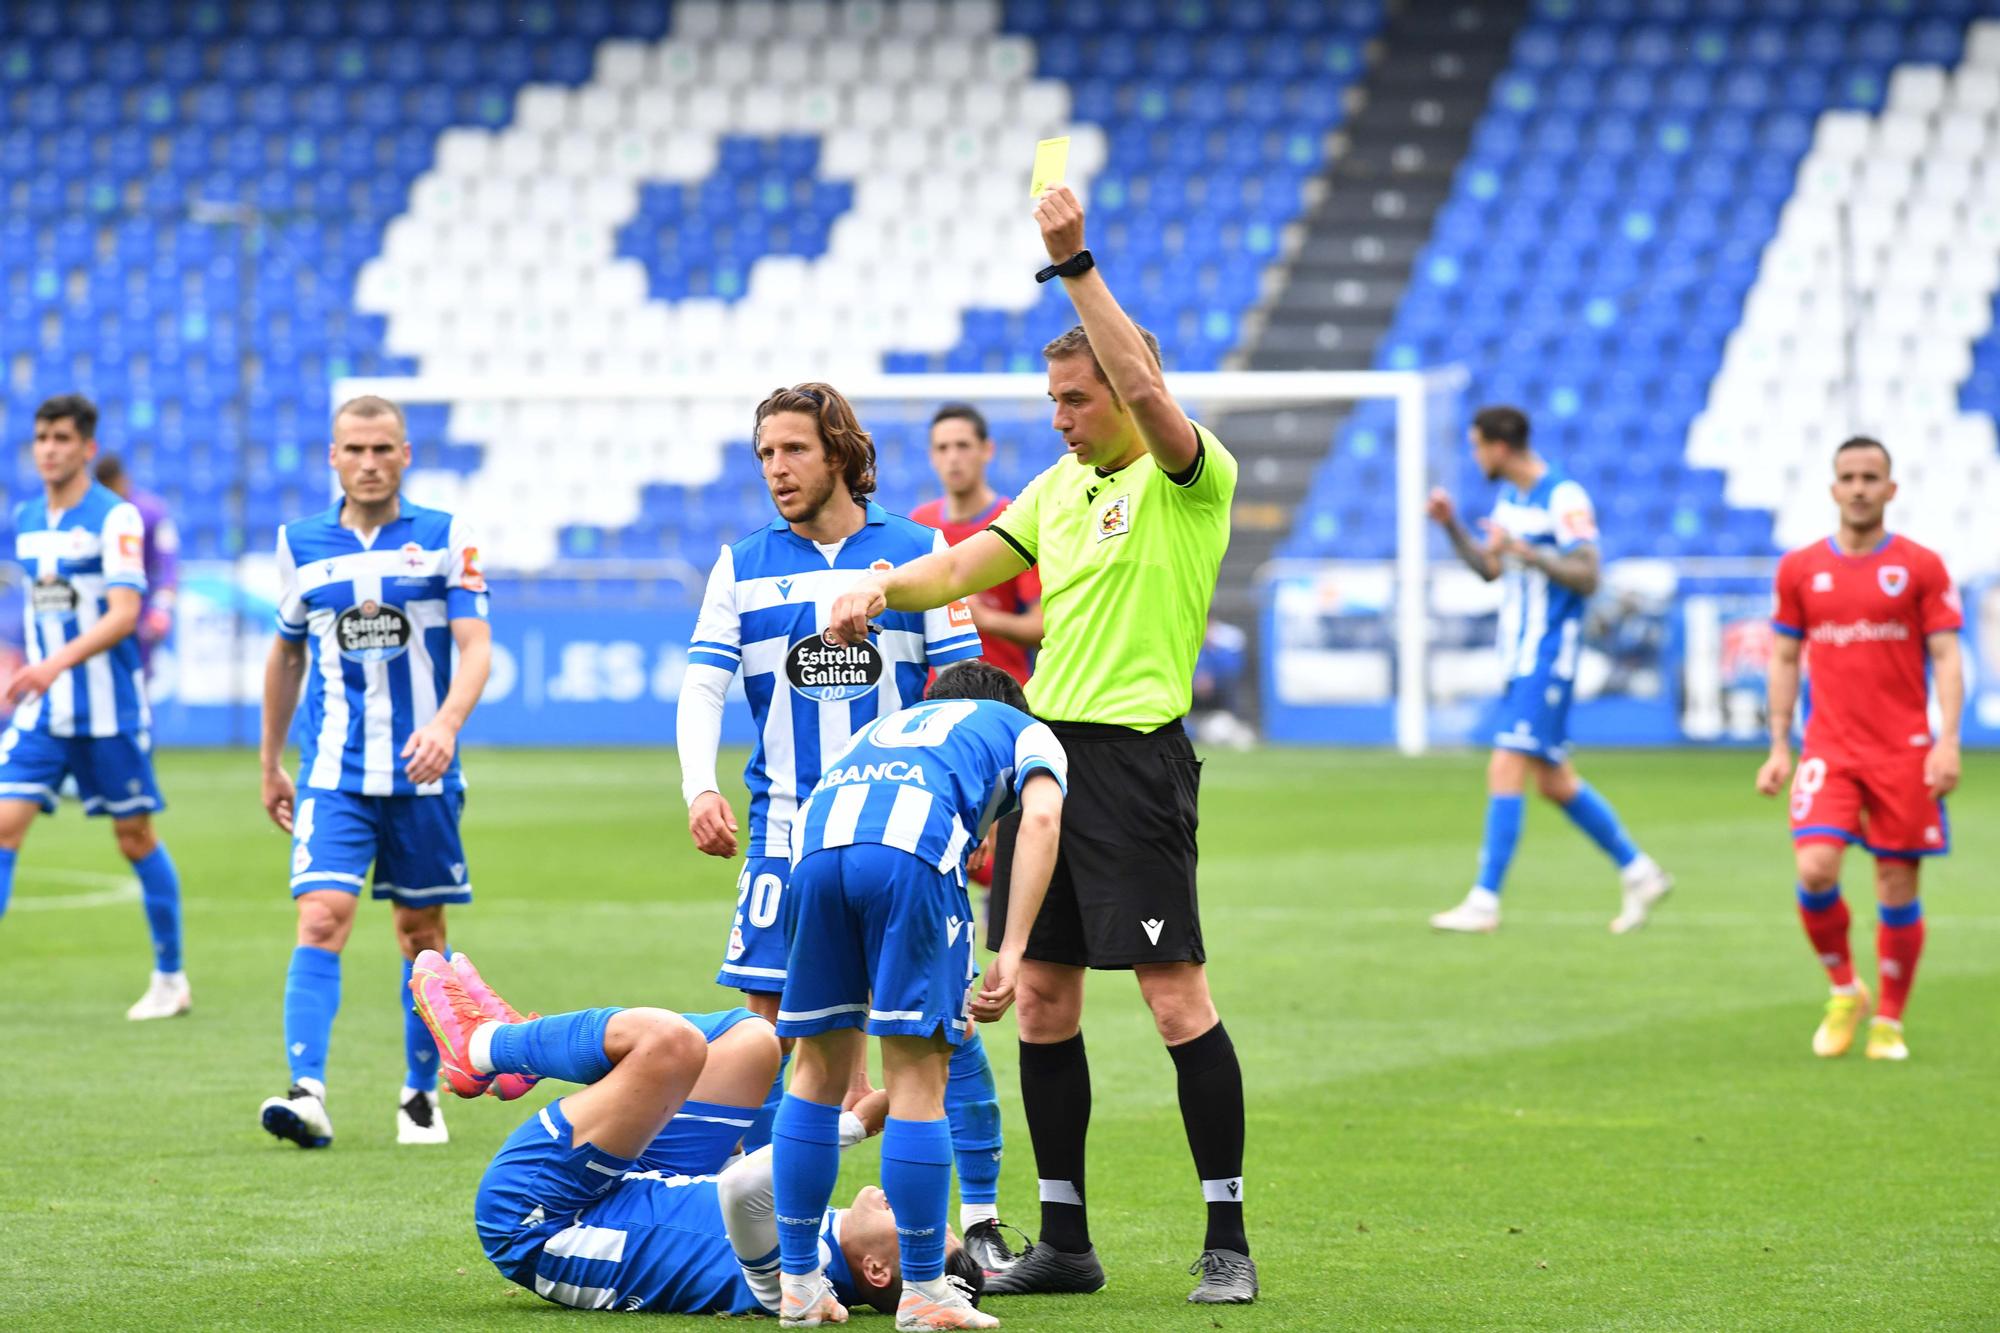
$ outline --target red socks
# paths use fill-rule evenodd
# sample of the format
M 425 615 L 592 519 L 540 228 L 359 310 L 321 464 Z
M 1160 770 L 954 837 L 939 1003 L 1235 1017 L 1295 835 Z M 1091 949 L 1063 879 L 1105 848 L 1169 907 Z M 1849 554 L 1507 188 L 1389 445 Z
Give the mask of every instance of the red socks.
M 1835 986 L 1850 986 L 1855 980 L 1849 938 L 1850 914 L 1837 886 L 1822 893 L 1811 893 L 1801 886 L 1797 893 L 1801 919 L 1808 937 Z
M 1900 907 L 1880 906 L 1877 936 L 1880 990 L 1877 1012 L 1880 1017 L 1900 1021 L 1914 979 L 1926 936 L 1920 900 Z

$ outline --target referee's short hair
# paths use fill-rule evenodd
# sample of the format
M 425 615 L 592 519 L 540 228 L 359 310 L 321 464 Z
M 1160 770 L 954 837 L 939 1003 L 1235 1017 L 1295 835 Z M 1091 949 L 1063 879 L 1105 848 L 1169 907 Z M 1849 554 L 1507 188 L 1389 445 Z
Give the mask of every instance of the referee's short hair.
M 1042 353 L 1046 361 L 1052 362 L 1063 358 L 1081 356 L 1090 359 L 1096 378 L 1109 387 L 1109 381 L 1092 347 L 1084 327 L 1080 323 L 1043 346 Z M 1163 368 L 1163 359 L 1159 341 L 1153 333 L 1135 322 L 1134 326 L 1140 335 L 1156 366 Z
M 1473 417 L 1473 428 L 1483 440 L 1504 445 L 1514 451 L 1527 449 L 1530 437 L 1530 423 L 1526 414 L 1513 406 L 1495 405 L 1481 408 Z
M 926 692 L 926 700 L 951 699 L 983 699 L 1005 703 L 1023 712 L 1029 711 L 1024 691 L 1015 678 L 1003 670 L 980 659 L 952 664 L 941 670 Z

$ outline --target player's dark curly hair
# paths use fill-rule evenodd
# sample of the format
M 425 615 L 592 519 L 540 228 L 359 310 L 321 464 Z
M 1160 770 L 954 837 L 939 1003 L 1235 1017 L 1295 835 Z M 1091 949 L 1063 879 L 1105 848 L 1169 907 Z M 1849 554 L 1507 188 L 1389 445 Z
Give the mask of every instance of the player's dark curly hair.
M 973 660 L 950 665 L 940 671 L 925 693 L 926 699 L 985 699 L 1007 704 L 1023 712 L 1029 712 L 1025 694 L 1020 684 L 1007 672 L 982 660 Z
M 876 456 L 872 435 L 862 427 L 851 404 L 838 390 L 822 382 L 807 382 L 775 390 L 756 407 L 753 447 L 767 417 L 780 412 L 797 412 L 813 417 L 830 464 L 842 474 L 850 495 L 861 504 L 876 488 Z
M 53 422 L 68 418 L 73 422 L 79 435 L 85 440 L 94 439 L 99 417 L 98 409 L 89 398 L 81 394 L 71 393 L 49 398 L 39 405 L 35 413 L 35 420 Z

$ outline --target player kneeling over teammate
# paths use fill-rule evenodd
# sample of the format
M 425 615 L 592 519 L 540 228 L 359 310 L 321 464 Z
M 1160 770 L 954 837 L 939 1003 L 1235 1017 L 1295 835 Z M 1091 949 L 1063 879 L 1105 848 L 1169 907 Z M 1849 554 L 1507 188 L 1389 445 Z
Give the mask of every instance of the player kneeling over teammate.
M 883 1187 L 898 1219 L 903 1283 L 897 1329 L 996 1328 L 944 1274 L 952 1142 L 943 1106 L 952 1048 L 968 1039 L 971 1018 L 993 1022 L 1012 1004 L 1028 934 L 1054 867 L 1068 765 L 1050 728 L 1027 715 L 1022 689 L 1007 673 L 980 661 L 943 669 L 922 703 L 872 721 L 831 765 L 792 824 L 794 929 L 776 1031 L 799 1040 L 790 1088 L 773 1127 L 775 1190 L 783 1281 L 781 1323 L 788 1328 L 844 1322 L 848 1315 L 826 1273 L 819 1222 L 837 1177 L 842 1099 L 870 1034 L 880 1037 L 889 1105 L 883 1148 Z M 1013 865 L 1006 944 L 976 998 L 972 916 L 963 865 L 993 822 L 1018 802 L 1023 816 Z
M 727 1164 L 778 1069 L 779 1045 L 771 1026 L 745 1009 L 687 1016 L 652 1008 L 602 1008 L 525 1020 L 489 987 L 467 958 L 426 951 L 416 959 L 410 986 L 415 1007 L 435 1040 L 446 1082 L 459 1096 L 513 1095 L 542 1075 L 588 1085 L 535 1112 L 498 1151 L 479 1186 L 474 1220 L 484 1250 L 503 1275 L 551 1301 L 579 1308 L 690 1314 L 774 1313 L 779 1307 L 778 1236 L 768 1148 Z M 822 1261 L 843 1300 L 866 1302 L 885 1312 L 896 1309 L 900 1294 L 896 1222 L 879 1189 L 865 1187 L 849 1209 L 824 1212 L 817 1231 Z M 840 1143 L 847 1147 L 880 1129 L 888 1096 L 876 1092 L 840 1118 Z M 977 1264 L 954 1245 L 952 1272 L 975 1287 L 981 1279 Z

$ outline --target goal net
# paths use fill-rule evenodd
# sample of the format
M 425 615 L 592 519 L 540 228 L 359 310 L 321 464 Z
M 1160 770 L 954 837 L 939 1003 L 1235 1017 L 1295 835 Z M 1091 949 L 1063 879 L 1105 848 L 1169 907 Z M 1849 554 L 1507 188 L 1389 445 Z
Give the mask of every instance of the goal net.
M 1246 691 L 1257 690 L 1267 720 L 1336 700 L 1377 717 L 1379 734 L 1360 736 L 1420 753 L 1430 728 L 1430 544 L 1422 506 L 1428 485 L 1451 478 L 1463 423 L 1456 371 L 1224 372 L 1168 375 L 1171 390 L 1191 416 L 1216 430 L 1241 463 L 1232 554 L 1219 579 L 1215 614 L 1243 624 L 1255 646 Z M 415 460 L 405 486 L 414 500 L 467 514 L 478 525 L 488 569 L 521 581 L 525 590 L 559 589 L 545 601 L 594 606 L 608 624 L 635 603 L 691 613 L 717 549 L 774 517 L 749 446 L 753 408 L 771 390 L 801 375 L 762 374 L 698 381 L 645 378 L 466 379 L 436 376 L 344 380 L 335 386 L 335 402 L 366 393 L 388 397 L 409 412 Z M 878 444 L 878 500 L 900 513 L 939 493 L 927 456 L 931 418 L 943 403 L 968 403 L 986 416 L 995 448 L 988 481 L 1011 494 L 1058 457 L 1044 374 L 882 374 L 835 379 Z M 1342 610 L 1331 647 L 1317 643 L 1320 616 L 1299 616 L 1292 580 L 1326 563 L 1285 558 L 1298 524 L 1342 487 L 1328 456 L 1338 427 L 1359 410 L 1382 424 L 1360 497 L 1381 520 L 1372 547 L 1352 570 L 1370 594 Z M 652 703 L 677 675 L 670 655 L 576 667 L 575 654 L 546 637 L 517 655 L 520 689 L 552 706 L 604 688 L 604 678 L 653 682 Z M 1373 647 L 1367 664 L 1337 644 L 1358 627 Z M 1273 732 L 1278 739 L 1312 739 L 1297 730 Z

